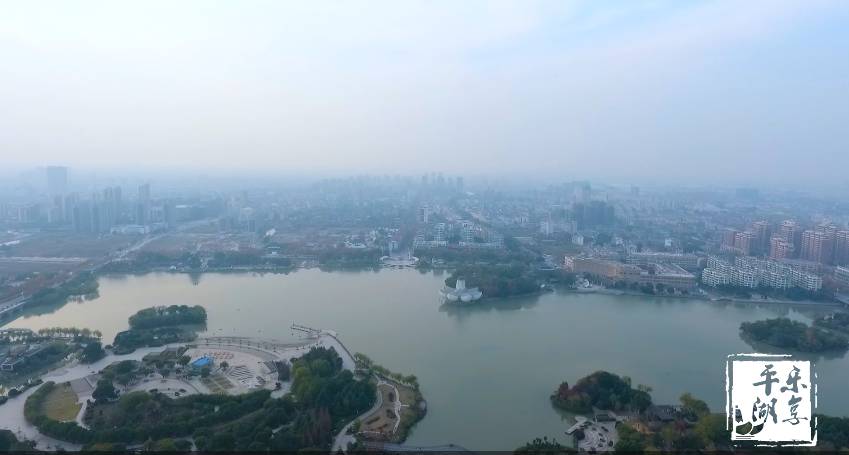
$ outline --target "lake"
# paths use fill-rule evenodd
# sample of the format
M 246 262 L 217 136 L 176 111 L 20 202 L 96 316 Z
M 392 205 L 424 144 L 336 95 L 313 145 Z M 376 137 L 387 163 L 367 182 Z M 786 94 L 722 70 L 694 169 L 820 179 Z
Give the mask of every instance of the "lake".
M 817 310 L 776 305 L 732 304 L 679 299 L 554 292 L 538 296 L 486 301 L 464 308 L 442 306 L 437 295 L 447 274 L 409 270 L 331 272 L 309 269 L 286 274 L 206 274 L 199 276 L 160 273 L 100 278 L 99 298 L 47 308 L 31 309 L 6 327 L 41 328 L 55 326 L 76 326 L 102 330 L 106 344 L 127 327 L 127 318 L 141 308 L 171 304 L 202 305 L 208 310 L 208 334 L 252 336 L 285 340 L 295 338 L 288 327 L 294 322 L 311 327 L 333 329 L 352 352 L 362 352 L 393 371 L 417 375 L 428 404 L 428 415 L 416 426 L 407 442 L 414 445 L 457 444 L 475 450 L 510 450 L 540 435 L 569 441 L 564 432 L 571 421 L 551 407 L 548 397 L 564 379 L 572 385 L 577 379 L 600 369 L 631 377 L 634 384 L 650 385 L 655 403 L 672 403 L 687 390 L 708 402 L 713 410 L 722 412 L 725 404 L 724 376 L 726 355 L 754 350 L 738 337 L 740 322 L 784 316 L 810 323 Z M 837 415 L 849 415 L 849 394 L 843 388 L 849 375 L 849 360 L 844 356 L 815 359 L 819 377 L 819 412 Z

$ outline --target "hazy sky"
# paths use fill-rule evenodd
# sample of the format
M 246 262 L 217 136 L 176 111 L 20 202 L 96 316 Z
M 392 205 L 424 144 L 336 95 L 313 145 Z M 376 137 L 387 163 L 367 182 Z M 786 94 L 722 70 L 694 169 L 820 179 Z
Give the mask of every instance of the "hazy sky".
M 0 2 L 0 165 L 11 167 L 58 164 L 90 168 L 139 167 L 340 172 L 542 173 L 548 175 L 650 179 L 665 177 L 734 180 L 752 176 L 762 181 L 849 181 L 849 2 L 844 0 L 684 1 L 405 1 L 79 1 L 49 2 L 17 0 Z

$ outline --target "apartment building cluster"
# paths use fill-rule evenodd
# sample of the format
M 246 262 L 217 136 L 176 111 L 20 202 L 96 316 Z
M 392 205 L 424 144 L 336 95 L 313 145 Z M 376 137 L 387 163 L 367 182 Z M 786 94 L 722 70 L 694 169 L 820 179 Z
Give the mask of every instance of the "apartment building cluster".
M 765 287 L 780 289 L 787 289 L 795 287 L 814 292 L 822 289 L 822 278 L 811 270 L 811 266 L 800 261 L 788 261 L 784 262 L 768 259 L 761 259 L 749 256 L 740 256 L 735 258 L 734 263 L 715 257 L 710 257 L 707 262 L 707 267 L 703 270 L 701 279 L 703 284 L 714 287 L 728 285 L 750 288 Z
M 492 230 L 470 221 L 461 220 L 455 223 L 435 223 L 417 234 L 413 243 L 414 249 L 446 247 L 450 245 L 455 245 L 462 248 L 479 249 L 495 249 L 503 247 L 503 236 Z
M 833 224 L 828 223 L 816 225 L 811 229 L 804 229 L 796 220 L 786 220 L 775 227 L 766 221 L 756 221 L 743 231 L 728 228 L 722 232 L 721 251 L 742 256 L 766 256 L 775 261 L 781 261 L 787 259 L 800 259 L 826 265 L 849 265 L 849 230 L 842 229 Z
M 661 285 L 672 288 L 689 291 L 696 288 L 696 277 L 679 265 L 666 262 L 645 262 L 640 265 L 623 263 L 606 259 L 586 257 L 572 257 L 566 256 L 563 268 L 578 274 L 591 276 L 600 280 L 606 284 L 613 284 L 621 281 L 628 284 L 651 285 Z

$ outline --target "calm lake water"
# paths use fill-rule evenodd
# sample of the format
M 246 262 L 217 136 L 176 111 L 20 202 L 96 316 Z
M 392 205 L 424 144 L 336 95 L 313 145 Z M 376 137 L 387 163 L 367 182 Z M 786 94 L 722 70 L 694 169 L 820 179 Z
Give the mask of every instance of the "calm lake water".
M 673 403 L 686 390 L 707 401 L 716 412 L 724 408 L 724 368 L 727 354 L 754 351 L 738 336 L 739 323 L 782 315 L 808 322 L 817 313 L 778 305 L 727 304 L 674 299 L 555 292 L 540 296 L 484 302 L 467 308 L 441 306 L 437 295 L 446 275 L 408 270 L 325 272 L 313 269 L 286 274 L 206 274 L 196 278 L 183 274 L 155 274 L 101 278 L 98 298 L 28 313 L 6 326 L 36 328 L 55 326 L 76 326 L 102 330 L 106 343 L 127 326 L 127 317 L 143 307 L 174 304 L 203 305 L 209 313 L 208 333 L 287 339 L 294 338 L 289 329 L 291 323 L 336 330 L 351 352 L 362 351 L 391 370 L 418 375 L 429 409 L 427 417 L 414 429 L 407 443 L 418 445 L 454 443 L 475 450 L 511 449 L 543 434 L 566 442 L 564 432 L 571 420 L 551 407 L 548 397 L 562 380 L 574 381 L 600 368 L 631 377 L 634 383 L 652 386 L 655 403 Z M 819 411 L 835 415 L 849 415 L 849 392 L 845 388 L 849 373 L 847 357 L 816 358 L 819 377 Z

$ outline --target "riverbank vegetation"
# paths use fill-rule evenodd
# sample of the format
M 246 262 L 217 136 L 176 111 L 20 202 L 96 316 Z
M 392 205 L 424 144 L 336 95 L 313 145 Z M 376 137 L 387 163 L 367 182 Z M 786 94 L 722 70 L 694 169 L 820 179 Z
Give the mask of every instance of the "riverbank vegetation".
M 197 337 L 196 332 L 184 327 L 160 327 L 155 329 L 141 330 L 132 329 L 117 333 L 113 345 L 113 352 L 118 355 L 123 355 L 131 353 L 137 349 L 143 347 L 157 347 L 172 343 L 180 343 L 194 341 Z
M 355 353 L 353 356 L 358 370 L 362 370 L 367 375 L 375 374 L 382 377 L 393 380 L 402 384 L 407 385 L 416 390 L 420 389 L 419 388 L 418 378 L 414 375 L 406 375 L 399 373 L 393 372 L 386 368 L 376 363 L 366 355 L 361 353 Z
M 556 441 L 556 439 L 549 440 L 546 436 L 542 438 L 537 438 L 525 444 L 514 451 L 515 454 L 568 454 L 575 453 L 578 451 L 573 448 L 564 446 Z
M 652 404 L 650 395 L 644 387 L 632 388 L 630 378 L 620 376 L 604 371 L 599 371 L 580 379 L 572 388 L 567 382 L 562 382 L 551 398 L 552 403 L 557 407 L 573 413 L 591 413 L 594 407 L 607 410 L 618 411 L 643 411 Z
M 60 285 L 53 287 L 48 287 L 35 292 L 30 299 L 28 305 L 35 306 L 63 303 L 72 297 L 93 296 L 97 294 L 98 286 L 97 276 L 91 272 L 79 272 L 78 274 Z
M 824 289 L 817 291 L 810 291 L 797 287 L 793 287 L 786 289 L 780 289 L 764 286 L 760 286 L 754 289 L 747 287 L 731 285 L 721 285 L 713 288 L 719 295 L 748 300 L 758 297 L 764 300 L 770 299 L 792 301 L 800 301 L 829 302 L 833 301 L 833 294 Z
M 783 349 L 789 349 L 804 352 L 819 352 L 841 350 L 846 350 L 849 345 L 849 339 L 845 336 L 831 333 L 816 327 L 811 327 L 803 323 L 785 318 L 777 318 L 754 322 L 743 322 L 740 327 L 741 334 L 744 340 L 756 342 Z
M 160 441 L 162 446 L 170 446 L 167 439 L 193 437 L 198 450 L 251 451 L 294 451 L 306 449 L 328 450 L 335 432 L 356 416 L 370 408 L 375 398 L 374 385 L 366 381 L 356 381 L 350 371 L 342 369 L 342 360 L 333 349 L 316 348 L 293 362 L 293 395 L 273 399 L 269 390 L 261 390 L 241 395 L 193 395 L 174 399 L 163 394 L 138 391 L 128 393 L 118 398 L 95 403 L 86 420 L 88 430 L 74 422 L 58 422 L 41 412 L 44 400 L 57 385 L 48 382 L 29 397 L 25 405 L 25 417 L 44 434 L 59 439 L 92 447 L 119 447 L 149 441 L 152 448 Z

